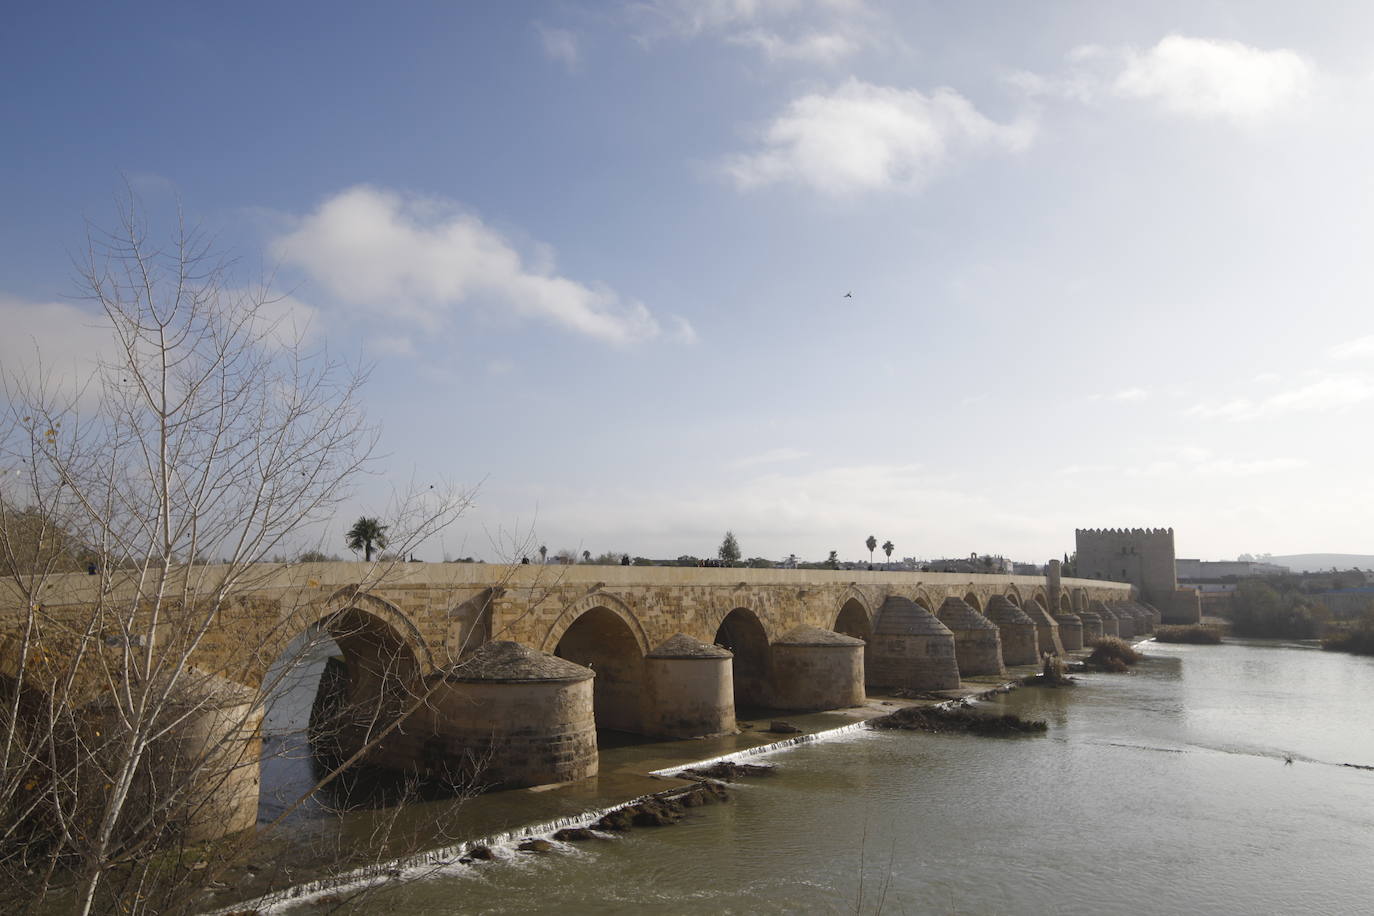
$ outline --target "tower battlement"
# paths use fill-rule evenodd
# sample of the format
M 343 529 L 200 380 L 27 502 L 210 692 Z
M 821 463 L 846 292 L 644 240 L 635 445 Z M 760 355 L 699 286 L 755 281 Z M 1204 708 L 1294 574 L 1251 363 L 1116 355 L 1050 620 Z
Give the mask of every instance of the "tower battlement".
M 1138 589 L 1145 600 L 1157 606 L 1166 619 L 1196 621 L 1200 613 L 1196 593 L 1190 589 L 1178 589 L 1175 566 L 1174 529 L 1170 528 L 1088 528 L 1075 530 L 1077 573 L 1078 577 L 1130 582 Z

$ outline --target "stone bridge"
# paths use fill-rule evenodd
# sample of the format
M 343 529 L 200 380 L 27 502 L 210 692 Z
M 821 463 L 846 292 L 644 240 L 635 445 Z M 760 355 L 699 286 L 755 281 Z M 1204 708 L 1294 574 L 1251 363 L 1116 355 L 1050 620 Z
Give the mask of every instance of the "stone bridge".
M 279 675 L 312 636 L 338 646 L 315 701 L 311 736 L 328 734 L 337 753 L 365 752 L 368 762 L 428 776 L 500 787 L 558 782 L 596 774 L 598 729 L 672 739 L 734 732 L 736 708 L 811 710 L 861 705 L 866 685 L 923 690 L 957 687 L 959 675 L 999 672 L 1009 665 L 1038 659 L 1040 652 L 1076 648 L 1089 619 L 1112 619 L 1105 606 L 1128 607 L 1135 597 L 1130 584 L 1060 578 L 1054 561 L 1048 577 L 875 571 L 465 564 L 399 564 L 384 571 L 361 563 L 306 564 L 279 568 L 230 596 L 190 658 L 196 670 L 243 688 L 253 699 L 234 699 L 254 730 Z M 247 827 L 256 808 L 256 770 L 251 779 L 224 781 L 216 791 L 240 793 L 237 814 L 220 819 L 226 827 Z M 63 582 L 50 603 L 75 609 L 92 600 L 85 576 Z M 221 703 L 213 720 L 225 735 L 243 735 L 244 725 L 233 726 Z M 1030 655 L 1012 660 L 1010 647 L 1029 633 Z M 155 632 L 155 645 L 175 641 Z M 1125 611 L 1119 629 L 1129 636 Z

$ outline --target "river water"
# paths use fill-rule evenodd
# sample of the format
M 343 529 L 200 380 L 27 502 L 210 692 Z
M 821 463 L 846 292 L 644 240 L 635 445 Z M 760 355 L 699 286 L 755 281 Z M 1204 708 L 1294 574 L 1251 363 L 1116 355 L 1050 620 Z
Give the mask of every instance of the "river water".
M 1374 772 L 1342 765 L 1374 766 L 1374 661 L 1299 645 L 1233 641 L 1221 646 L 1144 645 L 1147 659 L 1131 675 L 1088 675 L 1070 690 L 1021 689 L 985 705 L 1049 721 L 1046 735 L 1007 739 L 864 731 L 771 754 L 776 774 L 739 784 L 733 803 L 693 809 L 678 827 L 635 830 L 613 839 L 559 846 L 549 855 L 508 853 L 501 861 L 444 867 L 414 881 L 393 881 L 356 900 L 356 911 L 367 913 L 941 913 L 1374 913 Z

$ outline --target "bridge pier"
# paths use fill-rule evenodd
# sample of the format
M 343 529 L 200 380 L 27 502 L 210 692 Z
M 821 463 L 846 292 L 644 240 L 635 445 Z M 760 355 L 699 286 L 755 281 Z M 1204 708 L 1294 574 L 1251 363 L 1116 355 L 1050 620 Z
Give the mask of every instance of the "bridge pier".
M 645 678 L 641 716 L 643 734 L 655 737 L 672 738 L 710 737 L 736 733 L 732 652 L 719 647 L 707 644 L 679 632 L 646 655 L 644 664 Z
M 1050 654 L 1064 655 L 1064 647 L 1059 635 L 1058 625 L 1054 618 L 1035 598 L 1026 601 L 1022 609 L 1032 620 L 1036 628 L 1038 649 L 1041 655 Z
M 961 676 L 1000 675 L 1005 673 L 999 628 L 962 599 L 952 596 L 945 599 L 935 616 L 953 633 L 957 666 Z
M 424 679 L 431 696 L 402 726 L 403 737 L 387 745 L 389 767 L 416 771 L 466 787 L 512 788 L 576 780 L 597 774 L 599 761 L 593 707 L 594 671 L 511 641 L 487 642 L 466 660 Z
M 1102 638 L 1105 630 L 1101 616 L 1090 607 L 1089 609 L 1081 610 L 1076 614 L 1080 619 L 1083 629 L 1082 633 L 1083 647 L 1088 647 L 1092 641 Z
M 1091 610 L 1101 619 L 1102 637 L 1116 637 L 1120 635 L 1119 626 L 1116 614 L 1101 600 L 1091 603 Z
M 1011 666 L 1039 664 L 1040 659 L 1038 649 L 1036 626 L 1031 618 L 1008 598 L 1002 595 L 994 595 L 989 599 L 986 616 L 998 627 L 1004 664 Z
M 1069 613 L 1061 613 L 1055 616 L 1055 620 L 1058 625 L 1061 642 L 1065 651 L 1076 651 L 1083 649 L 1085 626 L 1083 621 L 1077 614 Z
M 256 824 L 260 791 L 261 721 L 263 715 L 252 690 L 218 676 L 191 669 L 186 670 L 152 727 L 168 729 L 150 743 L 134 775 L 123 819 L 151 817 L 176 831 L 184 843 L 206 842 L 251 828 Z M 88 788 L 100 787 L 124 753 L 129 717 L 121 707 L 124 699 L 109 695 L 87 707 L 82 743 L 102 765 L 103 773 L 90 779 Z M 173 804 L 172 792 L 183 793 Z
M 879 687 L 918 690 L 939 690 L 956 689 L 961 685 L 955 652 L 955 641 L 952 632 L 927 609 L 907 598 L 891 595 L 883 603 L 868 654 L 871 667 L 867 675 L 869 682 Z
M 864 658 L 865 644 L 863 640 L 817 627 L 803 625 L 793 628 L 772 644 L 774 706 L 780 709 L 809 711 L 846 708 L 866 703 Z

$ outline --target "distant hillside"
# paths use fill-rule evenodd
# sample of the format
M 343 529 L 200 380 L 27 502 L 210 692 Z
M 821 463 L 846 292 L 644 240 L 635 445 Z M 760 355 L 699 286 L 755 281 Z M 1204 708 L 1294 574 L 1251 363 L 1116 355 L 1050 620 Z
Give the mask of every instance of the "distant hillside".
M 1367 569 L 1374 569 L 1374 555 L 1313 553 L 1305 554 L 1266 557 L 1265 561 L 1288 567 L 1295 572 L 1305 572 L 1326 571 L 1334 567 L 1340 571 L 1354 568 Z

